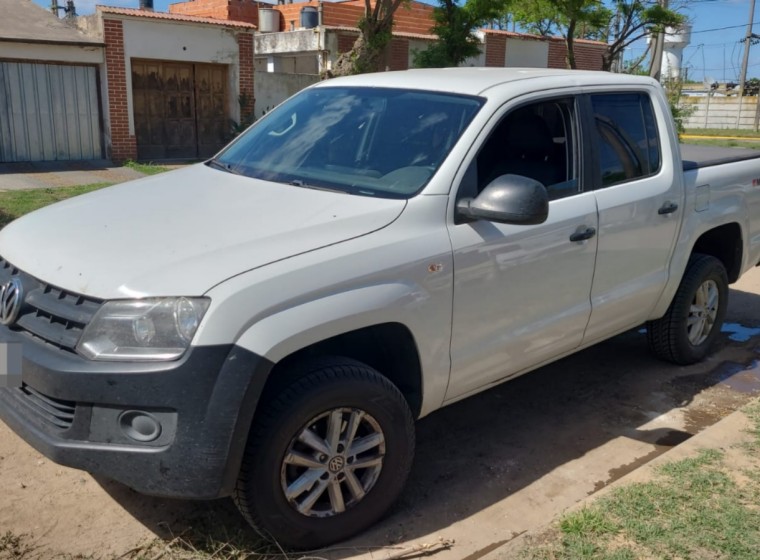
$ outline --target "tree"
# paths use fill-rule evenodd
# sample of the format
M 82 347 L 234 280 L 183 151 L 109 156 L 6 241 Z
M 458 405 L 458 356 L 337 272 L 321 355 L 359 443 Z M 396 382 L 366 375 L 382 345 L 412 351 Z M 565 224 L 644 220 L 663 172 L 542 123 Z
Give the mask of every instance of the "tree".
M 457 0 L 439 0 L 439 6 L 434 9 L 433 14 L 435 23 L 431 30 L 439 38 L 424 50 L 414 53 L 414 66 L 420 68 L 457 66 L 469 57 L 476 56 L 480 51 L 480 41 L 473 33 L 474 29 L 481 27 L 487 22 L 499 16 L 504 10 L 505 0 L 468 0 L 464 6 L 460 6 Z
M 382 70 L 385 50 L 392 37 L 393 16 L 397 10 L 406 0 L 374 0 L 365 0 L 365 16 L 357 23 L 361 32 L 351 50 L 340 55 L 330 75 L 335 76 L 358 74 L 378 71 Z
M 525 0 L 515 5 L 511 6 L 510 10 L 514 19 L 520 26 L 524 30 L 528 33 L 543 36 L 550 36 L 560 34 L 560 25 L 559 14 L 551 0 Z
M 613 16 L 614 20 L 608 26 L 611 31 L 612 39 L 603 55 L 603 70 L 609 71 L 615 61 L 630 44 L 645 37 L 650 34 L 662 31 L 666 27 L 676 27 L 682 24 L 685 20 L 684 16 L 661 6 L 659 2 L 642 0 L 615 0 L 614 5 L 615 11 Z
M 575 59 L 574 42 L 577 36 L 585 38 L 598 38 L 609 23 L 612 17 L 612 13 L 601 0 L 525 0 L 513 9 L 516 20 L 522 28 L 529 32 L 545 36 L 560 34 L 565 40 L 567 50 L 566 61 L 567 67 L 573 69 L 577 67 Z

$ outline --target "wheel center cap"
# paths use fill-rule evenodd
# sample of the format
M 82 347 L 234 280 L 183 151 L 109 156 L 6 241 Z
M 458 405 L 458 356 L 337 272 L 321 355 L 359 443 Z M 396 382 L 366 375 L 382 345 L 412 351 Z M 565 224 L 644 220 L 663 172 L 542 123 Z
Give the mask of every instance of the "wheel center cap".
M 335 456 L 329 461 L 328 466 L 329 470 L 333 473 L 339 472 L 343 469 L 345 465 L 345 459 L 341 456 Z

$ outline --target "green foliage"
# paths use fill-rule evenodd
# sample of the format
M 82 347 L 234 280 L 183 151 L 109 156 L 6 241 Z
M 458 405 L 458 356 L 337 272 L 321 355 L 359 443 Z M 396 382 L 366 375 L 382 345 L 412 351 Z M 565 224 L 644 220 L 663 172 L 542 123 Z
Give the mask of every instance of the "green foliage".
M 127 160 L 123 165 L 123 166 L 134 170 L 145 175 L 153 175 L 157 174 L 162 173 L 169 170 L 169 168 L 151 163 L 139 163 L 135 161 L 131 160 Z
M 238 101 L 240 109 L 241 120 L 238 122 L 230 118 L 230 139 L 237 136 L 246 130 L 256 119 L 254 111 L 254 99 L 247 92 L 243 91 L 238 97 Z
M 431 30 L 439 39 L 422 51 L 415 51 L 414 56 L 414 66 L 420 68 L 445 67 L 457 66 L 467 58 L 478 55 L 480 51 L 480 42 L 472 31 L 498 16 L 504 9 L 505 0 L 468 0 L 464 6 L 460 6 L 457 0 L 439 0 L 439 6 L 435 8 L 433 13 L 435 24 Z
M 760 79 L 756 78 L 751 78 L 746 80 L 743 92 L 743 96 L 757 96 L 760 92 Z
M 685 17 L 673 10 L 664 8 L 655 0 L 616 0 L 613 5 L 613 14 L 608 24 L 611 35 L 607 51 L 603 57 L 603 70 L 610 70 L 613 63 L 622 53 L 624 49 L 651 33 L 661 31 L 668 27 L 677 27 L 685 22 Z
M 696 110 L 695 106 L 684 105 L 681 101 L 681 96 L 683 84 L 682 80 L 669 80 L 664 84 L 666 95 L 670 109 L 678 134 L 683 134 L 685 131 L 684 121 L 690 117 Z
M 561 29 L 561 16 L 554 5 L 551 0 L 525 0 L 510 7 L 515 21 L 528 33 L 544 36 L 550 36 L 559 34 Z

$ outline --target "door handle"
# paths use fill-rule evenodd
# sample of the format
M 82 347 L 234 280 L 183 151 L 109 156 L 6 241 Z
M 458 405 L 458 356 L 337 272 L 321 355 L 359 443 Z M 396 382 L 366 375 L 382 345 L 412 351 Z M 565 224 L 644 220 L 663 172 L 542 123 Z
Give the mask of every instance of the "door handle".
M 674 212 L 678 209 L 678 205 L 675 203 L 669 201 L 665 203 L 664 202 L 663 206 L 658 209 L 658 215 L 665 215 L 670 214 Z
M 596 229 L 592 227 L 588 227 L 583 231 L 577 232 L 570 235 L 569 240 L 572 242 L 578 242 L 590 239 L 596 234 Z

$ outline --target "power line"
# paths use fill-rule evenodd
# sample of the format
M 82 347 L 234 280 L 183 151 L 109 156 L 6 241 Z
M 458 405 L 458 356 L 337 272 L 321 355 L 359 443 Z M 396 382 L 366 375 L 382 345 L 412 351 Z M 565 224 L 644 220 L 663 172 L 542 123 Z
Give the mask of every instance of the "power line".
M 742 25 L 729 26 L 717 28 L 707 29 L 695 31 L 692 31 L 692 34 L 703 33 L 730 29 L 741 28 L 746 28 L 748 24 L 740 24 Z M 753 22 L 752 26 L 756 25 L 760 25 L 760 21 L 758 22 Z

